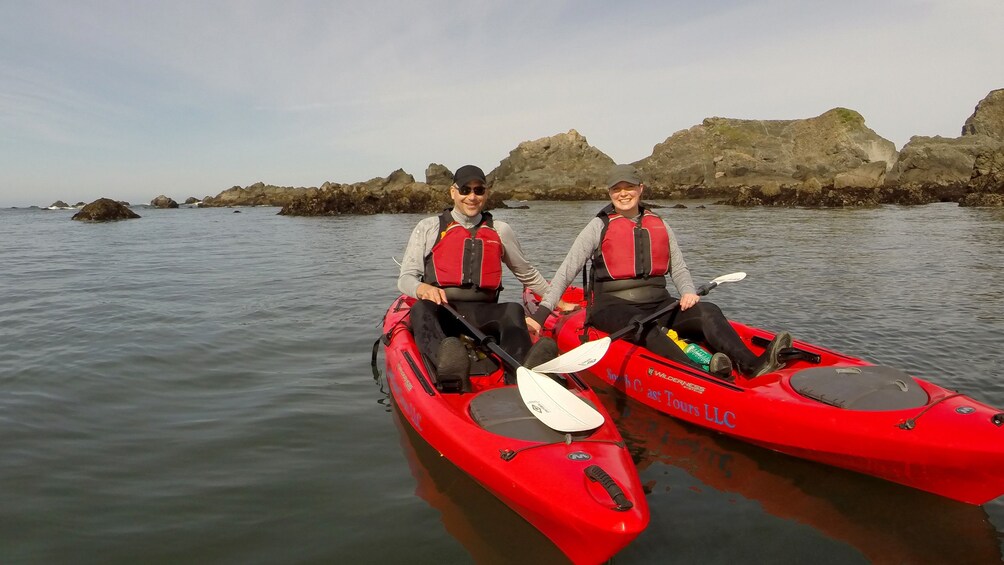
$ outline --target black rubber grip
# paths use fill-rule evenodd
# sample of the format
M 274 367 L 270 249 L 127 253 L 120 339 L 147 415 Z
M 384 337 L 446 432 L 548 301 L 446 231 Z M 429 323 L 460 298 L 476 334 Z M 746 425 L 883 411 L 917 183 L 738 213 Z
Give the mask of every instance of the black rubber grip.
M 585 473 L 588 478 L 604 487 L 611 498 L 616 505 L 616 510 L 621 511 L 625 511 L 633 507 L 633 503 L 629 500 L 619 486 L 602 468 L 597 465 L 591 465 L 585 469 Z

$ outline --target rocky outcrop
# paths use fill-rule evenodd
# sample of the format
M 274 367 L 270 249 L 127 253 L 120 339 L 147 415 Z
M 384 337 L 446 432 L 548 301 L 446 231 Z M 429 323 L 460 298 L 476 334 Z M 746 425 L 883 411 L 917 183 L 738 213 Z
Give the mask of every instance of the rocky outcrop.
M 748 207 L 752 206 L 855 207 L 872 207 L 880 205 L 880 194 L 877 188 L 845 187 L 841 189 L 821 186 L 818 182 L 809 182 L 797 187 L 769 184 L 765 186 L 743 186 L 738 188 L 734 195 L 721 203 L 730 205 Z
M 52 204 L 47 208 L 52 209 L 67 209 L 72 208 L 67 203 L 61 200 L 58 200 Z
M 385 178 L 378 177 L 365 182 L 350 184 L 326 183 L 315 193 L 301 195 L 282 208 L 279 215 L 308 216 L 325 216 L 349 214 L 406 213 L 435 213 L 453 205 L 449 195 L 448 187 L 452 182 L 452 173 L 446 170 L 446 178 L 450 179 L 448 184 L 442 185 L 443 174 L 433 174 L 434 178 L 439 179 L 436 186 L 416 181 L 412 175 L 398 169 Z M 502 197 L 493 192 L 485 209 L 506 207 Z
M 651 155 L 635 162 L 647 185 L 646 198 L 723 198 L 738 205 L 869 206 L 881 203 L 920 204 L 939 201 L 958 201 L 968 194 L 984 194 L 969 184 L 978 157 L 1004 147 L 1004 89 L 994 91 L 978 104 L 959 138 L 915 137 L 898 153 L 893 143 L 870 130 L 859 112 L 837 107 L 813 118 L 785 120 L 747 120 L 715 117 L 673 135 L 654 147 Z M 263 205 L 284 206 L 284 213 L 332 214 L 394 212 L 431 212 L 450 204 L 445 188 L 452 183 L 452 173 L 443 165 L 429 164 L 422 184 L 402 171 L 361 183 L 345 184 L 326 183 L 319 188 L 278 187 L 259 183 L 245 188 L 235 187 L 202 201 L 204 206 Z M 502 199 L 602 200 L 607 197 L 602 187 L 613 160 L 572 129 L 565 133 L 521 143 L 487 177 L 493 188 L 489 207 L 502 207 Z
M 888 178 L 887 185 L 911 188 L 922 188 L 945 187 L 964 184 L 969 181 L 977 156 L 1000 147 L 1001 142 L 983 134 L 975 134 L 954 138 L 915 136 L 904 146 L 895 165 Z
M 964 197 L 970 202 L 979 201 L 980 190 L 971 185 L 971 179 L 978 175 L 976 163 L 981 156 L 995 153 L 1004 147 L 1004 89 L 993 91 L 977 105 L 975 111 L 966 121 L 959 138 L 915 136 L 904 146 L 895 165 L 887 178 L 886 185 L 887 202 L 915 204 L 942 201 L 963 201 Z
M 876 182 L 878 164 L 887 169 L 896 157 L 895 145 L 865 126 L 864 118 L 852 109 L 836 108 L 814 118 L 795 120 L 746 120 L 723 118 L 707 118 L 701 124 L 679 132 L 654 147 L 652 155 L 635 163 L 653 188 L 702 186 L 708 188 L 731 188 L 776 185 L 780 187 L 796 188 L 809 179 L 815 179 L 823 186 L 833 186 L 836 175 L 858 170 L 852 176 L 844 179 L 859 178 L 871 184 Z
M 85 221 L 111 221 L 140 218 L 140 216 L 127 207 L 111 199 L 105 198 L 100 198 L 83 207 L 79 212 L 72 216 L 72 220 Z
M 179 208 L 178 203 L 172 199 L 164 195 L 160 195 L 151 200 L 150 204 L 152 207 L 164 209 L 174 209 Z
M 999 207 L 1004 206 L 1004 148 L 982 154 L 976 159 L 971 178 L 967 185 L 967 193 L 960 201 L 960 206 L 990 206 Z
M 427 185 L 438 187 L 450 187 L 453 182 L 453 172 L 443 165 L 434 163 L 431 163 L 427 168 L 425 174 L 426 179 L 425 181 Z
M 999 89 L 990 92 L 983 100 L 978 103 L 973 113 L 966 121 L 962 129 L 962 135 L 985 135 L 1004 142 L 1004 89 Z
M 239 186 L 235 186 L 220 193 L 214 197 L 207 197 L 202 200 L 201 207 L 254 206 L 286 206 L 294 200 L 303 197 L 316 196 L 321 189 L 314 187 L 307 188 L 301 187 L 284 187 L 266 184 L 261 181 L 243 188 Z
M 589 145 L 585 137 L 573 129 L 566 133 L 521 143 L 513 150 L 488 177 L 494 191 L 516 200 L 578 200 L 607 198 L 602 186 L 609 170 L 615 163 L 609 156 Z
M 195 204 L 199 202 L 200 202 L 198 198 L 194 197 L 188 197 L 184 202 L 184 204 L 189 205 Z

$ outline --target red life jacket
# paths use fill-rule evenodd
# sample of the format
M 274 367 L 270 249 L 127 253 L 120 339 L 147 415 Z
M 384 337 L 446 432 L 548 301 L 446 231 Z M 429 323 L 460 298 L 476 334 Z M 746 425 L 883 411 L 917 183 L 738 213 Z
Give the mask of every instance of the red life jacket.
M 495 231 L 491 214 L 484 211 L 480 222 L 468 230 L 454 220 L 448 208 L 440 217 L 440 231 L 432 250 L 426 257 L 423 281 L 445 289 L 448 300 L 475 301 L 496 301 L 501 290 L 503 245 L 499 234 Z
M 647 286 L 666 288 L 665 276 L 670 270 L 669 233 L 661 217 L 647 209 L 641 207 L 639 218 L 635 221 L 619 214 L 612 205 L 607 205 L 598 215 L 604 222 L 599 249 L 594 253 L 592 278 L 595 293 L 613 292 Z

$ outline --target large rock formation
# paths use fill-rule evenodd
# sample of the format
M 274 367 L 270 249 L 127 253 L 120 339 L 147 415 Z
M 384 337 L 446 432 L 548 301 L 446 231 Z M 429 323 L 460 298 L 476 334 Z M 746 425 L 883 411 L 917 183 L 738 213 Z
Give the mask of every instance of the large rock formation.
M 699 186 L 707 189 L 708 193 L 735 194 L 738 187 L 775 185 L 784 188 L 795 188 L 812 178 L 822 186 L 833 186 L 836 176 L 842 173 L 852 173 L 840 182 L 844 186 L 853 179 L 873 187 L 881 183 L 880 168 L 888 169 L 896 158 L 895 145 L 865 126 L 863 117 L 852 109 L 836 108 L 814 118 L 794 120 L 746 120 L 723 118 L 707 118 L 701 124 L 679 132 L 654 147 L 652 155 L 636 162 L 649 184 L 656 188 L 681 188 Z
M 67 209 L 72 208 L 67 203 L 61 200 L 57 200 L 48 207 L 48 209 Z
M 939 201 L 960 201 L 967 192 L 973 191 L 967 186 L 975 173 L 976 159 L 982 155 L 994 153 L 1004 146 L 1004 89 L 993 91 L 977 105 L 973 113 L 966 121 L 959 138 L 915 136 L 904 146 L 894 167 L 890 173 L 886 183 L 887 202 L 917 204 Z
M 79 212 L 72 216 L 72 220 L 85 221 L 112 221 L 139 218 L 141 217 L 130 209 L 122 204 L 111 199 L 105 198 L 100 198 L 84 206 Z
M 971 178 L 967 186 L 967 193 L 960 201 L 960 206 L 992 206 L 999 207 L 1004 206 L 1004 148 L 982 154 L 976 159 Z
M 442 188 L 451 186 L 453 182 L 453 172 L 443 165 L 434 163 L 431 163 L 427 168 L 425 173 L 426 177 L 425 183 L 429 185 Z
M 986 135 L 1004 142 L 1004 89 L 999 89 L 990 92 L 983 100 L 978 103 L 973 113 L 966 121 L 962 130 L 962 135 Z
M 889 184 L 904 187 L 948 186 L 965 184 L 969 180 L 977 156 L 1000 146 L 1001 142 L 982 134 L 976 134 L 954 138 L 915 136 L 905 145 L 889 177 Z
M 614 162 L 609 156 L 589 145 L 586 139 L 575 130 L 571 130 L 566 133 L 521 143 L 488 176 L 495 192 L 507 195 L 510 199 L 529 200 L 577 200 L 606 198 L 606 194 L 602 189 L 606 176 Z

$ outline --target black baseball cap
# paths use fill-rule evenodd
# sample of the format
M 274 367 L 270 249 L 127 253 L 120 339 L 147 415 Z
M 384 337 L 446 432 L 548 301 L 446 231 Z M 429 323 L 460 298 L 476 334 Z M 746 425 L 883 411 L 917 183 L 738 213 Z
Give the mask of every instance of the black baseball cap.
M 458 187 L 464 186 L 471 181 L 478 180 L 487 185 L 486 177 L 483 171 L 479 167 L 472 165 L 466 165 L 459 168 L 454 175 L 453 180 Z

